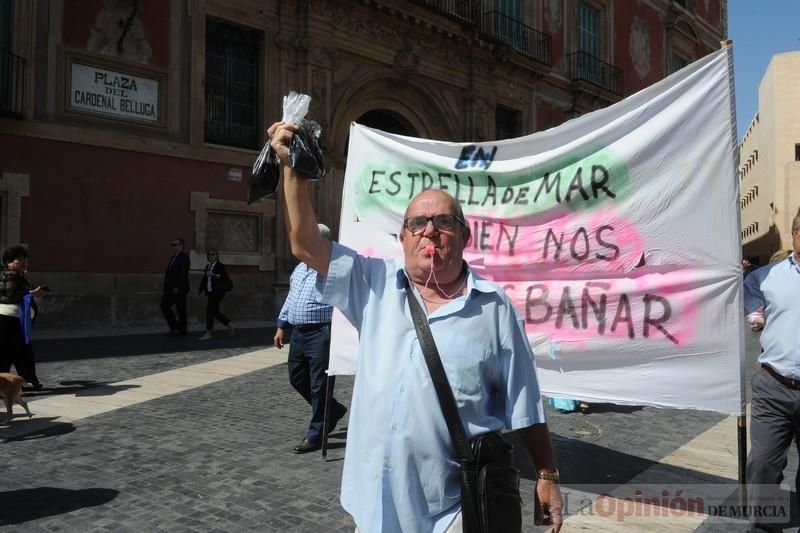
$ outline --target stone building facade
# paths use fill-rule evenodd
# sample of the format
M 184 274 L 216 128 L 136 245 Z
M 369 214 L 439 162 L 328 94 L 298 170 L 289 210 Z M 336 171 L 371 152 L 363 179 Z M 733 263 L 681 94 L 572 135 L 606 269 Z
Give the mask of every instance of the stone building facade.
M 46 281 L 54 291 L 43 303 L 42 328 L 124 327 L 159 323 L 158 301 L 171 239 L 183 236 L 191 253 L 194 280 L 198 282 L 207 247 L 217 247 L 236 278 L 236 288 L 225 302 L 233 317 L 271 320 L 279 307 L 293 262 L 285 241 L 279 204 L 272 198 L 245 204 L 248 171 L 264 140 L 264 127 L 281 116 L 281 97 L 292 89 L 312 95 L 311 117 L 323 125 L 330 162 L 329 174 L 313 188 L 320 218 L 337 230 L 349 127 L 352 121 L 402 134 L 454 141 L 479 141 L 513 137 L 552 127 L 572 117 L 612 104 L 719 47 L 727 32 L 727 0 L 0 0 L 0 245 L 22 242 L 30 247 L 34 280 Z M 203 315 L 202 300 L 190 300 L 192 318 Z
M 800 99 L 800 51 L 778 54 L 773 57 L 759 86 L 759 100 L 758 111 L 739 143 L 740 163 L 739 167 L 742 238 L 744 256 L 758 258 L 760 264 L 766 264 L 773 252 L 792 249 L 791 222 L 800 211 L 800 109 L 797 104 Z

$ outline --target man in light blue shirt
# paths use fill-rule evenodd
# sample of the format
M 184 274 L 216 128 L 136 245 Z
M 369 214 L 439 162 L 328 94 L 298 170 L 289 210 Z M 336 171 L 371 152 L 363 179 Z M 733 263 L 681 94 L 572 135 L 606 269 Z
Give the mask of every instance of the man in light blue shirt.
M 800 441 L 800 365 L 800 323 L 800 212 L 792 222 L 793 254 L 787 258 L 755 270 L 744 279 L 744 303 L 748 321 L 753 330 L 763 329 L 760 340 L 763 351 L 759 359 L 761 368 L 752 379 L 751 424 L 751 448 L 747 465 L 748 492 L 751 505 L 769 505 L 778 496 L 789 449 L 793 439 Z M 772 519 L 772 523 L 752 522 L 753 531 L 782 531 L 782 527 Z M 795 480 L 796 492 L 800 494 L 800 473 Z
M 400 237 L 404 252 L 404 262 L 364 258 L 343 246 L 320 239 L 307 184 L 286 165 L 282 166 L 286 222 L 293 254 L 326 278 L 317 284 L 323 300 L 339 308 L 359 331 L 360 343 L 340 500 L 362 533 L 459 531 L 460 511 L 459 465 L 417 338 L 406 299 L 405 285 L 409 283 L 428 316 L 428 322 L 435 340 L 468 437 L 504 428 L 517 429 L 539 471 L 538 496 L 559 531 L 561 523 L 561 498 L 557 483 L 558 477 L 532 355 L 521 320 L 505 293 L 496 285 L 473 274 L 463 259 L 463 251 L 471 235 L 457 202 L 443 191 L 427 190 L 409 203 Z M 269 129 L 272 145 L 282 161 L 287 161 L 287 147 L 297 127 L 279 122 Z

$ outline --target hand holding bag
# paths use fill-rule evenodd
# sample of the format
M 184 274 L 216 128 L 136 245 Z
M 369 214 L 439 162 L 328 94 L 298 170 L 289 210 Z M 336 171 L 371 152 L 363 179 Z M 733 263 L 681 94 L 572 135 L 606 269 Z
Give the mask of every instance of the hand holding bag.
M 406 286 L 407 298 L 415 328 L 460 465 L 461 501 L 463 533 L 522 533 L 521 499 L 519 493 L 519 471 L 511 466 L 513 449 L 502 438 L 498 432 L 492 432 L 476 437 L 470 444 L 459 416 L 456 403 L 424 312 L 416 298 L 409 282 Z

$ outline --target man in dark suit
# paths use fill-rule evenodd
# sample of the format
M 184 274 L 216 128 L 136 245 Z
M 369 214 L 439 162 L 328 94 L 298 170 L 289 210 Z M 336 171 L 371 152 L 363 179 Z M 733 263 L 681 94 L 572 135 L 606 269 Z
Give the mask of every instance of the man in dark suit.
M 186 298 L 189 291 L 189 277 L 190 261 L 189 257 L 184 251 L 184 240 L 179 238 L 172 241 L 173 254 L 166 269 L 163 293 L 161 304 L 162 311 L 170 329 L 168 335 L 186 336 L 187 331 L 187 315 Z M 177 308 L 178 318 L 177 322 L 172 310 L 173 305 Z

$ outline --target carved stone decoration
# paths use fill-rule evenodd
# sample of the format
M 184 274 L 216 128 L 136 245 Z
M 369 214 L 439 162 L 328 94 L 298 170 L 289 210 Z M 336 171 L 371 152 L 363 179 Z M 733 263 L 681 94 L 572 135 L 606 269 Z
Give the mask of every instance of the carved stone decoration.
M 491 109 L 489 103 L 486 98 L 473 93 L 468 95 L 469 120 L 467 121 L 472 124 L 469 129 L 471 141 L 482 141 L 488 138 L 488 116 Z
M 316 0 L 315 2 L 308 4 L 312 7 L 313 11 L 317 12 L 321 16 L 327 18 L 332 17 L 334 14 L 336 3 L 334 0 Z
M 146 37 L 144 27 L 139 17 L 142 11 L 142 2 L 138 0 L 103 0 L 103 8 L 99 11 L 86 46 L 87 50 L 109 56 L 139 63 L 148 63 L 152 55 L 152 48 Z
M 636 16 L 631 26 L 629 42 L 629 50 L 631 59 L 635 69 L 640 79 L 644 79 L 650 71 L 650 37 L 646 27 L 642 19 Z
M 259 227 L 260 221 L 257 215 L 218 213 L 210 212 L 207 219 L 205 249 L 223 250 L 233 252 L 259 253 Z
M 331 4 L 333 12 L 332 17 L 333 23 L 335 28 L 341 28 L 350 27 L 352 28 L 355 21 L 353 15 L 352 10 L 349 10 L 342 6 L 342 2 L 338 0 L 332 0 Z
M 416 71 L 420 61 L 419 57 L 414 52 L 413 46 L 407 45 L 398 50 L 394 59 L 394 68 L 402 72 L 410 73 Z
M 545 0 L 545 19 L 548 25 L 550 32 L 554 33 L 560 29 L 562 21 L 562 0 Z
M 328 69 L 336 69 L 338 65 L 338 55 L 336 50 L 313 45 L 309 47 L 308 62 L 314 65 Z
M 378 22 L 373 19 L 363 19 L 354 17 L 343 12 L 344 19 L 340 21 L 336 19 L 336 24 L 340 27 L 347 28 L 353 32 L 362 34 L 368 36 L 373 40 L 388 46 L 395 47 L 401 46 L 401 35 L 398 25 L 390 26 L 385 25 Z M 338 19 L 338 16 L 334 18 Z
M 455 67 L 464 68 L 466 64 L 466 57 L 462 51 L 449 48 L 446 49 L 439 48 L 435 49 L 438 53 L 439 57 L 444 57 L 448 64 Z
M 226 265 L 255 265 L 262 271 L 275 271 L 275 249 L 272 237 L 274 232 L 275 210 L 275 199 L 263 199 L 248 206 L 244 201 L 233 200 L 211 199 L 209 193 L 192 191 L 190 195 L 190 209 L 194 214 L 194 248 L 189 250 L 192 269 L 202 269 L 206 263 L 205 252 L 212 247 L 222 252 Z
M 403 40 L 403 46 L 413 45 L 414 52 L 418 57 L 427 59 L 425 61 L 441 60 L 447 63 L 452 69 L 456 70 L 465 69 L 470 59 L 461 43 L 457 43 L 450 39 L 438 34 L 425 34 L 415 36 L 416 40 L 412 42 L 410 32 Z
M 325 71 L 318 69 L 313 69 L 311 75 L 311 103 L 308 118 L 314 120 L 320 124 L 324 132 L 328 129 L 328 77 Z

